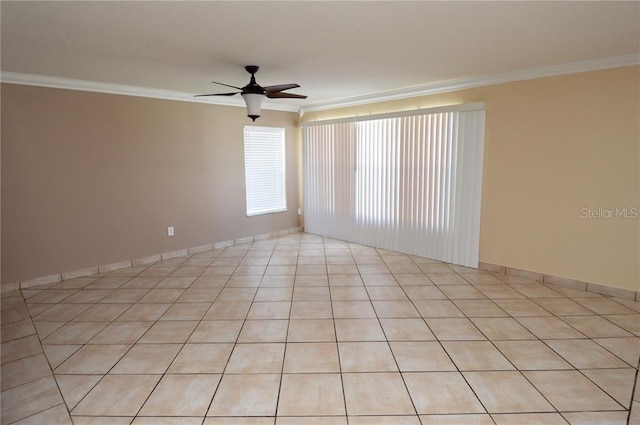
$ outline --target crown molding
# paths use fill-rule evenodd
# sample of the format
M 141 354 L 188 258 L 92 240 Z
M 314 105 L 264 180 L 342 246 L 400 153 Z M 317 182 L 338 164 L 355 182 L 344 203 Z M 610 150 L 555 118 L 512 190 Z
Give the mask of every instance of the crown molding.
M 195 97 L 189 93 L 117 84 L 63 78 L 3 71 L 0 74 L 0 81 L 4 83 L 25 85 L 83 91 L 161 99 L 239 107 L 247 107 L 242 99 L 225 97 Z M 291 112 L 297 112 L 299 108 L 295 106 L 284 105 L 265 101 L 261 109 Z
M 640 54 L 627 55 L 579 62 L 574 62 L 507 73 L 450 80 L 414 87 L 306 105 L 301 107 L 279 104 L 267 101 L 263 103 L 262 109 L 292 112 L 298 112 L 301 116 L 307 112 L 318 111 L 416 97 L 525 80 L 636 65 L 640 65 Z M 0 73 L 0 82 L 7 83 L 65 89 L 181 101 L 239 107 L 246 107 L 240 98 L 218 97 L 194 97 L 189 93 L 125 85 L 11 72 L 4 71 Z
M 483 76 L 470 77 L 445 81 L 414 87 L 337 100 L 306 105 L 301 107 L 299 112 L 301 116 L 307 112 L 326 110 L 360 105 L 436 94 L 505 83 L 526 80 L 613 68 L 636 65 L 640 65 L 640 54 L 627 55 L 579 62 L 574 62 L 507 73 Z

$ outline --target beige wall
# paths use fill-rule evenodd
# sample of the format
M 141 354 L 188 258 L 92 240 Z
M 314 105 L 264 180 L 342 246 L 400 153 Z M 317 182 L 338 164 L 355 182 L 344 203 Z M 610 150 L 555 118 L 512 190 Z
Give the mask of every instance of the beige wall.
M 2 154 L 1 158 L 2 282 L 7 282 L 61 272 L 297 226 L 298 192 L 296 162 L 296 113 L 266 111 L 256 124 L 287 127 L 288 213 L 248 218 L 244 214 L 242 127 L 249 122 L 240 108 L 3 84 L 2 89 Z M 581 209 L 640 207 L 640 67 L 627 67 L 615 69 L 525 81 L 390 102 L 304 114 L 305 121 L 480 101 L 486 102 L 487 112 L 480 261 L 634 290 L 640 290 L 640 219 L 582 219 Z M 176 237 L 166 237 L 166 226 L 176 226 Z
M 614 69 L 510 83 L 429 96 L 305 114 L 302 121 L 309 121 L 480 101 L 486 102 L 487 112 L 481 226 L 480 261 L 627 289 L 640 291 L 640 219 L 582 219 L 582 208 L 640 208 L 640 66 Z
M 255 125 L 286 127 L 288 212 L 246 218 L 244 197 L 243 126 L 251 123 L 243 108 L 4 84 L 2 88 L 2 177 L 2 279 L 4 283 L 89 267 L 222 241 L 298 227 L 297 144 L 297 113 L 265 111 Z M 176 235 L 167 238 L 167 226 L 174 226 Z

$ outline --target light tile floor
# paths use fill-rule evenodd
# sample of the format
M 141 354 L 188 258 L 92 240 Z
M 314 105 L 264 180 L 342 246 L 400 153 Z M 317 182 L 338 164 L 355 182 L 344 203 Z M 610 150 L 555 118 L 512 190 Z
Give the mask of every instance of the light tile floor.
M 640 303 L 499 274 L 476 270 L 306 234 L 296 234 L 92 276 L 2 294 L 2 424 L 171 424 L 175 425 L 270 424 L 611 424 L 640 423 L 640 390 L 635 390 L 640 348 Z

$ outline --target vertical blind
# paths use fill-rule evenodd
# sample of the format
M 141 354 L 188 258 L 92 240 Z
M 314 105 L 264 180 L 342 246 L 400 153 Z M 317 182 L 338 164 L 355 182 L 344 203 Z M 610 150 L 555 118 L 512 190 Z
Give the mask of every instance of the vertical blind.
M 285 164 L 285 143 L 284 128 L 279 128 L 252 126 L 244 126 L 244 149 L 247 216 L 251 216 L 276 212 L 286 211 Z
M 477 268 L 478 258 L 485 112 L 481 105 L 474 104 L 455 110 L 420 111 L 416 114 L 336 122 L 306 124 L 303 129 L 305 231 L 369 245 L 408 253 Z

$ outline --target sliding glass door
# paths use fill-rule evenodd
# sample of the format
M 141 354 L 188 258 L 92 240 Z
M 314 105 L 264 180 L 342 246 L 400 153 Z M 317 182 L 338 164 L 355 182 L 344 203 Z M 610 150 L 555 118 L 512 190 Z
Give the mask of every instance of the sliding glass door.
M 455 108 L 407 113 L 334 122 L 311 123 L 303 126 L 305 223 L 305 231 L 373 246 L 400 251 L 473 267 L 477 267 L 478 257 L 482 169 L 485 112 L 481 104 L 473 104 Z

